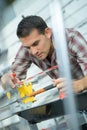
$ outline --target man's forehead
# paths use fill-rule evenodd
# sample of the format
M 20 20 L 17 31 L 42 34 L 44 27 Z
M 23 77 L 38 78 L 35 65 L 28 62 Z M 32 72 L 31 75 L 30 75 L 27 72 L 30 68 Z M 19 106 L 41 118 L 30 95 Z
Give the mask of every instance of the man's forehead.
M 32 33 L 32 34 L 26 37 L 22 38 L 20 38 L 20 40 L 23 44 L 25 46 L 32 46 L 34 43 L 39 41 L 40 40 L 40 36 L 39 38 L 40 34 L 36 34 L 36 35 Z

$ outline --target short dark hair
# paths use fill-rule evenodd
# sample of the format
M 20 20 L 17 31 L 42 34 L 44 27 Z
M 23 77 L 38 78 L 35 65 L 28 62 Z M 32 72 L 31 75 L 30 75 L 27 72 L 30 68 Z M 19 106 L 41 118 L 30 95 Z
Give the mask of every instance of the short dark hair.
M 45 21 L 39 16 L 32 15 L 30 16 L 24 17 L 20 22 L 18 25 L 17 30 L 17 35 L 19 38 L 28 36 L 30 34 L 33 29 L 37 29 L 39 32 L 40 33 L 44 34 L 45 30 L 46 27 L 47 29 L 47 25 Z

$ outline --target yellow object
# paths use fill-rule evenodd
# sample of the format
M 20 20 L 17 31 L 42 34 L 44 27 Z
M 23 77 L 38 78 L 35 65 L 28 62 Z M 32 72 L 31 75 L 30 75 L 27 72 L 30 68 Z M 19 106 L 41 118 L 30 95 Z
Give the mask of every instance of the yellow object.
M 25 97 L 30 95 L 28 94 L 31 94 L 33 92 L 32 87 L 32 83 L 28 83 L 28 85 L 26 85 L 25 83 L 20 87 L 18 87 L 18 91 L 20 96 L 20 98 L 25 98 L 23 97 L 27 98 L 22 100 L 23 103 L 32 102 L 34 101 L 34 96 L 30 97 L 26 97 L 28 98 Z
M 8 99 L 12 98 L 11 97 L 11 96 L 10 92 L 7 92 L 6 94 Z

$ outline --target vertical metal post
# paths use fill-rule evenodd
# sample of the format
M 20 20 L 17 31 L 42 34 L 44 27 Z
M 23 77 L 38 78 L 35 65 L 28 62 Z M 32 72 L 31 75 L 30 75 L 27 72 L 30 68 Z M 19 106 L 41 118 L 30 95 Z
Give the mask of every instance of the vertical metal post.
M 79 130 L 79 126 L 78 121 L 76 114 L 76 107 L 75 103 L 74 96 L 72 88 L 72 83 L 71 79 L 70 66 L 69 62 L 68 53 L 66 41 L 65 35 L 64 24 L 62 15 L 61 8 L 60 4 L 58 0 L 54 0 L 50 3 L 51 17 L 52 25 L 53 33 L 54 43 L 56 44 L 54 44 L 56 51 L 57 61 L 60 67 L 59 70 L 60 70 L 60 74 L 61 76 L 66 78 L 67 84 L 67 86 L 65 86 L 67 91 L 67 100 L 65 103 L 64 101 L 65 113 L 69 113 L 70 115 L 69 123 L 71 128 L 71 130 Z

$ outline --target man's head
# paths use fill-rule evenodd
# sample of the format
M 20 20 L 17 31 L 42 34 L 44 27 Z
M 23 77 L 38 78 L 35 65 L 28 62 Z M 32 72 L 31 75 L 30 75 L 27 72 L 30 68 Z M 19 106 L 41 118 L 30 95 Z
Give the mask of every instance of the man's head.
M 43 19 L 41 17 L 37 16 L 27 16 L 29 17 L 25 17 L 19 24 L 17 30 L 17 35 L 22 43 L 24 47 L 26 47 L 32 55 L 42 60 L 44 60 L 49 54 L 51 46 L 51 29 L 47 27 L 47 25 Z

